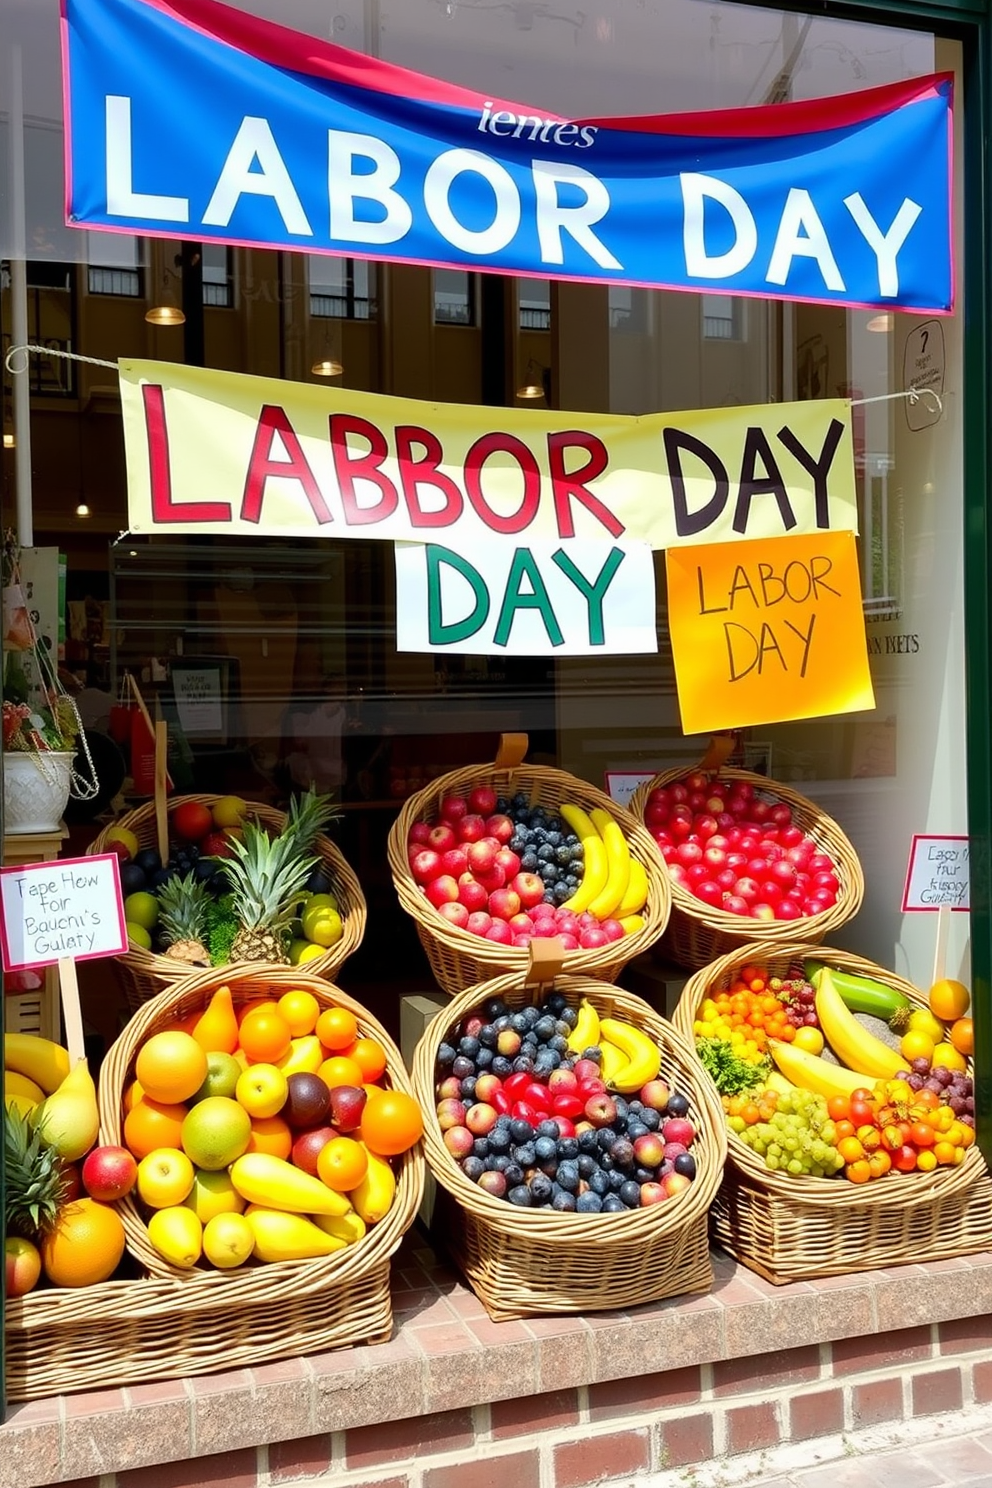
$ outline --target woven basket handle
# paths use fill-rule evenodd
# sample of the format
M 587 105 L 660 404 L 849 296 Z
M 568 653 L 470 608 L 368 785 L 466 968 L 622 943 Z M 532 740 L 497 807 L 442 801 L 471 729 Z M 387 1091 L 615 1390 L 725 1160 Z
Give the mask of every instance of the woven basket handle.
M 541 990 L 551 987 L 563 969 L 566 952 L 559 937 L 533 939 L 529 948 L 529 963 L 525 976 L 525 986 L 529 988 L 533 987 Z
M 719 734 L 712 737 L 706 752 L 701 761 L 698 768 L 704 771 L 718 773 L 732 753 L 735 741 L 731 735 Z
M 495 761 L 496 770 L 508 770 L 513 771 L 521 765 L 527 753 L 529 745 L 528 735 L 524 733 L 505 733 L 501 735 Z

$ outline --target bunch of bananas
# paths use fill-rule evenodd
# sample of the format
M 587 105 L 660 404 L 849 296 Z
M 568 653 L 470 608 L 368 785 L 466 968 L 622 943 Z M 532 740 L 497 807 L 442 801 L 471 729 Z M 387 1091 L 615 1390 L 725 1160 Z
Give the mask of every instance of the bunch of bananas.
M 601 1075 L 607 1087 L 625 1095 L 636 1092 L 659 1075 L 661 1054 L 657 1044 L 643 1031 L 624 1021 L 614 1018 L 601 1018 L 592 1003 L 583 997 L 578 1008 L 577 1022 L 567 1041 L 569 1051 L 580 1056 L 588 1049 L 598 1047 L 601 1052 Z
M 644 921 L 641 914 L 648 896 L 647 876 L 643 864 L 631 854 L 627 841 L 617 821 L 605 810 L 598 807 L 587 813 L 581 806 L 565 802 L 560 808 L 560 814 L 580 839 L 584 853 L 584 869 L 580 886 L 563 907 L 578 914 L 587 911 L 600 921 L 611 918 L 619 920 L 627 934 L 643 928 Z

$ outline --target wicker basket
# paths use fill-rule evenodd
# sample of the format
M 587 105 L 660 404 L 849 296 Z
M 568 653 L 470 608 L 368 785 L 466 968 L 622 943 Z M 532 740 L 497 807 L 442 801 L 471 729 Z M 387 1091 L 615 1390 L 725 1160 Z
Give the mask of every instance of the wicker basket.
M 748 783 L 768 799 L 791 806 L 794 821 L 834 862 L 841 889 L 832 908 L 798 922 L 758 921 L 709 907 L 677 883 L 671 883 L 672 914 L 660 949 L 676 964 L 694 971 L 750 942 L 770 950 L 800 933 L 806 943 L 815 944 L 853 918 L 861 906 L 864 892 L 863 872 L 853 846 L 840 827 L 815 804 L 787 786 L 747 771 L 723 766 L 714 777 Z M 679 782 L 692 770 L 682 767 L 664 772 L 638 787 L 628 809 L 643 824 L 646 802 L 652 790 Z
M 977 1145 L 970 1147 L 960 1167 L 939 1167 L 928 1173 L 892 1174 L 862 1186 L 837 1178 L 791 1177 L 767 1170 L 762 1162 L 734 1133 L 728 1133 L 728 1159 L 725 1180 L 711 1212 L 716 1241 L 745 1265 L 775 1284 L 962 1255 L 992 1247 L 992 1183 Z M 781 977 L 810 956 L 840 970 L 864 975 L 895 988 L 920 1007 L 927 1002 L 917 989 L 897 975 L 856 956 L 832 949 L 798 942 L 775 947 L 754 943 L 716 961 L 689 979 L 672 1020 L 683 1039 L 694 1044 L 693 1026 L 698 1008 L 712 989 L 727 988 L 741 968 L 751 962 Z
M 719 1101 L 681 1037 L 643 1001 L 620 989 L 585 977 L 559 976 L 552 985 L 574 1002 L 584 995 L 603 1013 L 633 1021 L 657 1039 L 663 1051 L 662 1074 L 687 1096 L 698 1133 L 692 1149 L 698 1166 L 695 1181 L 676 1201 L 614 1215 L 595 1216 L 520 1209 L 485 1193 L 466 1178 L 444 1145 L 435 1116 L 435 1065 L 438 1048 L 453 1025 L 485 1000 L 500 996 L 512 1007 L 524 1006 L 542 995 L 513 973 L 468 989 L 432 1020 L 414 1053 L 414 1087 L 425 1112 L 425 1142 L 429 1170 L 449 1197 L 439 1235 L 491 1316 L 496 1321 L 544 1313 L 569 1313 L 624 1308 L 679 1294 L 709 1291 L 712 1281 L 706 1215 L 721 1178 L 726 1151 L 725 1126 Z
M 332 981 L 346 960 L 362 943 L 367 915 L 366 904 L 359 881 L 338 847 L 325 836 L 319 836 L 312 849 L 333 883 L 340 907 L 343 929 L 341 939 L 321 955 L 305 963 L 307 972 Z M 117 959 L 130 1011 L 134 1013 L 166 987 L 189 977 L 192 968 L 167 956 L 156 954 L 129 942 L 129 950 Z M 86 850 L 88 855 L 106 851 L 107 834 L 113 827 L 123 827 L 133 832 L 142 848 L 158 846 L 154 803 L 150 802 L 124 815 L 103 829 Z M 250 802 L 250 813 L 264 826 L 278 833 L 285 826 L 286 814 L 263 803 Z M 191 802 L 211 807 L 219 798 L 215 795 L 194 794 L 170 798 L 169 807 Z
M 571 774 L 552 768 L 510 763 L 513 757 L 502 750 L 495 764 L 467 767 L 441 776 L 407 799 L 388 836 L 388 858 L 400 903 L 414 921 L 438 986 L 453 997 L 469 986 L 509 970 L 522 977 L 529 963 L 528 950 L 499 944 L 450 925 L 428 901 L 412 877 L 406 848 L 413 823 L 433 819 L 443 796 L 465 792 L 480 784 L 492 785 L 502 796 L 526 791 L 532 803 L 556 809 L 563 803 L 574 802 L 587 811 L 599 807 L 611 813 L 621 826 L 633 853 L 645 867 L 649 888 L 642 929 L 597 949 L 568 951 L 563 965 L 567 973 L 593 975 L 605 982 L 614 981 L 629 960 L 648 949 L 661 936 L 667 923 L 671 904 L 669 875 L 651 835 L 626 811 L 593 786 Z M 524 736 L 508 736 L 522 739 L 518 761 L 527 750 Z
M 423 1195 L 424 1161 L 420 1142 L 398 1161 L 396 1197 L 387 1216 L 358 1243 L 323 1259 L 251 1265 L 229 1272 L 178 1269 L 168 1264 L 151 1245 L 143 1217 L 132 1195 L 119 1203 L 129 1252 L 151 1276 L 173 1278 L 180 1284 L 213 1287 L 214 1306 L 225 1311 L 271 1303 L 280 1297 L 293 1298 L 321 1294 L 321 1310 L 332 1309 L 346 1328 L 352 1286 L 372 1273 L 378 1277 L 384 1323 L 377 1335 L 389 1328 L 389 1260 L 418 1211 Z M 360 1034 L 375 1037 L 387 1050 L 387 1074 L 391 1087 L 413 1094 L 399 1051 L 383 1028 L 368 1012 L 323 978 L 301 974 L 298 968 L 241 966 L 213 969 L 184 979 L 143 1006 L 110 1049 L 100 1070 L 99 1097 L 102 1142 L 118 1145 L 122 1140 L 122 1097 L 141 1045 L 151 1035 L 204 1007 L 220 985 L 229 986 L 236 1006 L 296 989 L 311 991 L 323 1008 L 338 1006 L 349 1009 L 358 1021 Z M 360 1341 L 358 1334 L 342 1341 Z

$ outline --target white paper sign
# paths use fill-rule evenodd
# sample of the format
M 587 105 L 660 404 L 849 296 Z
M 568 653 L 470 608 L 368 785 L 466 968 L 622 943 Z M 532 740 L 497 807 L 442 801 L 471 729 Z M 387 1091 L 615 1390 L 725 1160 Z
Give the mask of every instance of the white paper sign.
M 605 779 L 607 791 L 612 800 L 624 807 L 628 807 L 634 793 L 640 785 L 653 779 L 657 771 L 640 772 L 616 771 L 605 771 Z
M 223 716 L 220 672 L 218 668 L 184 666 L 173 669 L 173 684 L 178 718 L 187 735 L 218 734 L 223 730 Z
M 62 959 L 83 960 L 122 954 L 128 949 L 118 857 L 111 853 L 73 859 L 58 859 L 0 870 L 0 944 L 5 972 L 54 963 Z
M 969 840 L 967 836 L 946 835 L 938 836 L 915 835 L 912 842 L 902 906 L 903 912 L 939 910 L 942 906 L 965 911 L 970 910 Z
M 657 651 L 654 564 L 648 545 L 574 541 L 536 543 L 498 541 L 454 550 L 434 544 L 395 544 L 396 575 L 397 651 L 488 655 L 575 655 L 652 653 Z

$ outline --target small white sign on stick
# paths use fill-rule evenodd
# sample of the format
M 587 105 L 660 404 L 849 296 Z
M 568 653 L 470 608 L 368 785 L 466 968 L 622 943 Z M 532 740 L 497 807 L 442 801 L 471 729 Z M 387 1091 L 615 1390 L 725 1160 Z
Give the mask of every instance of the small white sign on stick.
M 67 960 L 82 960 L 119 955 L 128 949 L 118 857 L 110 853 L 72 859 L 60 859 L 0 869 L 0 943 L 5 973 Z
M 633 795 L 640 785 L 653 779 L 658 772 L 654 771 L 641 772 L 608 770 L 604 773 L 607 791 L 612 800 L 624 807 L 628 807 Z
M 964 835 L 913 835 L 902 905 L 903 912 L 938 911 L 943 907 L 967 912 L 970 908 L 969 838 Z
M 654 561 L 647 544 L 614 544 L 584 540 L 531 542 L 523 538 L 518 541 L 506 539 L 452 549 L 431 543 L 399 543 L 395 544 L 397 651 L 480 655 L 563 656 L 652 653 L 657 651 Z

